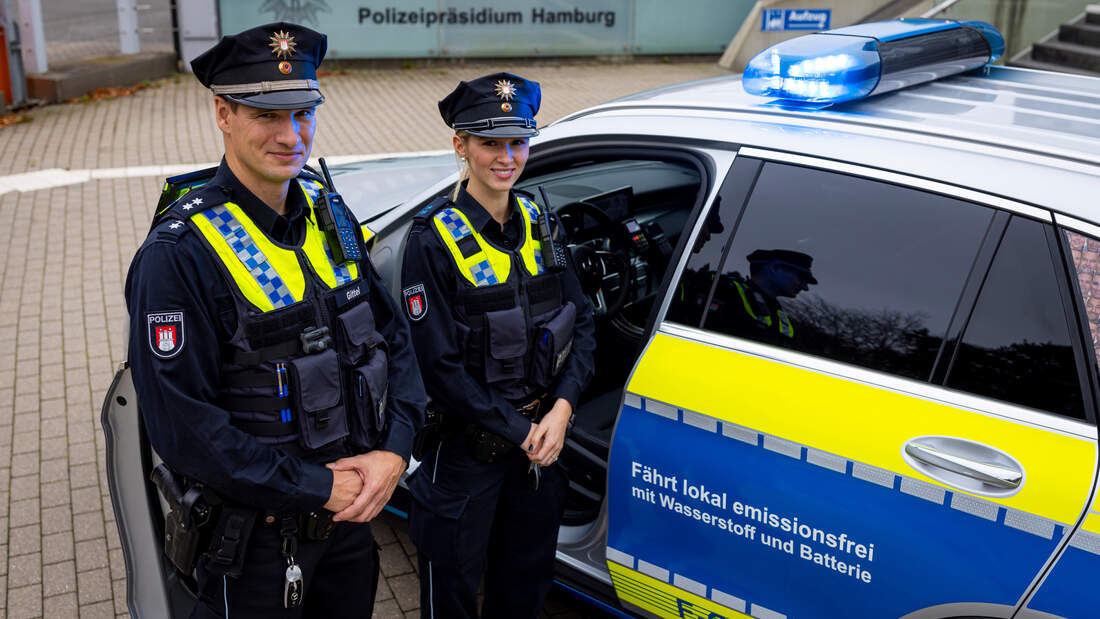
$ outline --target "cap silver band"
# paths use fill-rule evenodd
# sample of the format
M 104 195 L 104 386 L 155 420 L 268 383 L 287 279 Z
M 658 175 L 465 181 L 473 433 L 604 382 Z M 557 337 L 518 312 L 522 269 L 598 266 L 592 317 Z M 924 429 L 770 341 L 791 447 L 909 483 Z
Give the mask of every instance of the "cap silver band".
M 535 129 L 537 125 L 533 119 L 518 117 L 498 117 L 475 121 L 459 123 L 455 123 L 452 128 L 456 130 L 483 129 L 491 129 L 496 127 L 513 126 L 521 126 L 527 128 Z
M 263 93 L 276 91 L 295 90 L 319 90 L 319 81 L 312 79 L 299 79 L 294 80 L 264 81 L 246 84 L 222 85 L 213 85 L 209 88 L 215 95 Z

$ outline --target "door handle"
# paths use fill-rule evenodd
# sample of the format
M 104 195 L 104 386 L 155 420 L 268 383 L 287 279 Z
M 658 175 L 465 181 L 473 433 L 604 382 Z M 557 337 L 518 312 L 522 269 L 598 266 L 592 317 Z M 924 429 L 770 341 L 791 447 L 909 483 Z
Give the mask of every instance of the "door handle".
M 1023 468 L 1013 459 L 1005 456 L 1004 452 L 970 441 L 945 437 L 921 437 L 907 442 L 904 447 L 904 453 L 917 462 L 931 468 L 949 472 L 1000 490 L 999 494 L 1005 491 L 1014 491 L 1020 487 L 1024 478 Z M 923 467 L 918 467 L 931 476 L 946 481 Z M 977 488 L 965 488 L 973 491 Z M 960 484 L 948 482 L 955 486 Z

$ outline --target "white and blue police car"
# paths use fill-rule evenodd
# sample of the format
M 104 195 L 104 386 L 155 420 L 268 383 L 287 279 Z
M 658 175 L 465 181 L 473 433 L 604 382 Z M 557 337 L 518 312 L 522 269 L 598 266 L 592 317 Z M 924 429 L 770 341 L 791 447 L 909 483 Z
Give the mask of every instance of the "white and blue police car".
M 1100 614 L 1100 501 L 1097 497 L 1097 411 L 1100 404 L 1100 79 L 992 66 L 1005 47 L 1000 34 L 986 23 L 901 19 L 847 27 L 786 41 L 758 54 L 743 75 L 662 88 L 586 109 L 550 125 L 535 139 L 520 188 L 543 186 L 569 232 L 585 288 L 598 314 L 597 374 L 577 411 L 578 424 L 563 455 L 572 490 L 559 539 L 559 583 L 615 614 L 666 617 L 905 617 L 1085 618 Z M 127 560 L 129 605 L 135 617 L 167 617 L 187 593 L 161 556 L 162 515 L 146 475 L 155 456 L 142 444 L 138 408 L 124 367 L 104 405 L 112 496 Z M 456 181 L 427 158 L 428 178 L 396 206 L 358 211 L 372 235 L 373 260 L 397 295 L 403 246 L 414 213 Z M 350 204 L 373 173 L 370 167 L 346 168 L 339 184 Z

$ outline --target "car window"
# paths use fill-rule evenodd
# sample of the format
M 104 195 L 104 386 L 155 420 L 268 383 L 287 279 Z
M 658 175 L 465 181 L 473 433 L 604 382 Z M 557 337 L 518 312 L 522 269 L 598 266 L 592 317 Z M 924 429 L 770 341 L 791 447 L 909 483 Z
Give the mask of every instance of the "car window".
M 762 167 L 716 278 L 703 324 L 704 328 L 921 380 L 928 380 L 946 330 L 994 210 L 941 195 L 863 178 L 799 166 L 768 162 Z
M 1084 410 L 1070 330 L 1057 281 L 1058 271 L 1052 258 L 1043 223 L 1015 216 L 1009 224 L 986 277 L 954 358 L 949 367 L 946 386 L 1077 418 L 1084 418 Z

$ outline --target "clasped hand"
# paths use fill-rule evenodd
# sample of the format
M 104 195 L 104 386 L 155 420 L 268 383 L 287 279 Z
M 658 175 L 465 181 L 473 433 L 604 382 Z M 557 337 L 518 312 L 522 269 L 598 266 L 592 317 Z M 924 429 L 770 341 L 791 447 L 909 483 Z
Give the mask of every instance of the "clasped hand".
M 537 423 L 532 423 L 528 436 L 521 446 L 530 461 L 541 466 L 547 466 L 556 461 L 564 445 L 565 436 L 572 413 L 572 405 L 566 400 L 559 397 L 549 412 Z
M 377 450 L 368 453 L 341 459 L 326 465 L 333 473 L 334 480 L 330 500 L 323 506 L 329 510 L 335 512 L 334 521 L 366 522 L 372 520 L 382 509 L 390 498 L 399 480 L 407 465 L 402 457 L 392 452 Z

